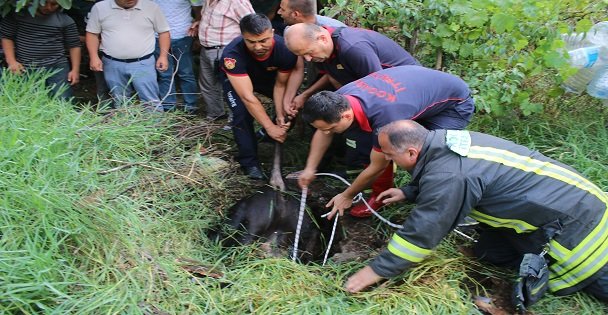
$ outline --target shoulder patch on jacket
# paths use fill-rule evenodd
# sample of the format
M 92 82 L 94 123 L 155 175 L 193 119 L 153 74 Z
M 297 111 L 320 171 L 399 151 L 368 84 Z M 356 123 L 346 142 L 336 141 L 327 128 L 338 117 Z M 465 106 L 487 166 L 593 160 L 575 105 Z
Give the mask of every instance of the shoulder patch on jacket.
M 467 156 L 469 152 L 471 145 L 471 137 L 469 131 L 459 130 L 446 130 L 446 144 L 449 149 L 454 152 L 462 156 Z

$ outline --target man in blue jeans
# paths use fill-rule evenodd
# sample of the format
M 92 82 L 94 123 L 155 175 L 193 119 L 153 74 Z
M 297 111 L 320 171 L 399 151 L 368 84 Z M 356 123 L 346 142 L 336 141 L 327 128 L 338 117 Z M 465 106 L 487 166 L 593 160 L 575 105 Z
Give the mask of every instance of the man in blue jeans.
M 156 77 L 156 70 L 167 71 L 168 53 L 170 46 L 169 26 L 159 7 L 154 2 L 137 0 L 109 0 L 96 3 L 93 7 L 86 28 L 86 42 L 90 57 L 90 68 L 94 71 L 103 71 L 106 82 L 117 105 L 123 105 L 133 91 L 137 92 L 139 98 L 148 109 L 155 111 L 161 111 L 158 83 Z M 155 39 L 155 33 L 159 33 L 160 53 L 158 58 L 154 59 Z
M 158 79 L 160 98 L 165 111 L 174 110 L 177 103 L 176 83 L 179 82 L 184 103 L 184 109 L 186 113 L 195 114 L 198 108 L 198 102 L 199 92 L 193 68 L 193 59 L 192 50 L 193 36 L 195 36 L 198 30 L 191 27 L 193 19 L 192 12 L 194 12 L 196 21 L 200 19 L 200 13 L 202 5 L 202 0 L 154 0 L 158 5 L 165 16 L 170 27 L 171 47 L 169 54 L 167 71 L 158 71 Z M 160 52 L 158 39 L 156 45 L 155 55 L 158 56 Z

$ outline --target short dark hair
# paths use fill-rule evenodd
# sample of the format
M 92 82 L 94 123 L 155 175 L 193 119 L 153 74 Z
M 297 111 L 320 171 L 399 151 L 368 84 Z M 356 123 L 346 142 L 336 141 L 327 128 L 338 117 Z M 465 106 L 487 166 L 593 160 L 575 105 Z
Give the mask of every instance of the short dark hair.
M 317 6 L 316 0 L 289 0 L 289 1 L 288 5 L 291 10 L 295 11 L 299 11 L 302 15 L 307 16 L 311 16 L 316 15 L 316 4 Z
M 264 33 L 267 29 L 272 29 L 272 25 L 271 22 L 265 14 L 252 13 L 243 17 L 240 21 L 239 25 L 240 27 L 241 33 L 247 33 L 257 35 Z
M 309 124 L 317 120 L 321 120 L 328 123 L 335 123 L 340 121 L 342 113 L 351 108 L 351 107 L 347 99 L 342 95 L 338 93 L 330 91 L 322 91 L 315 94 L 308 99 L 305 103 L 302 112 L 302 119 L 304 122 Z
M 415 147 L 420 148 L 422 147 L 429 132 L 427 129 L 415 121 L 411 120 L 398 120 L 390 123 L 378 129 L 378 135 L 385 133 L 387 135 L 390 143 L 397 153 L 403 153 L 409 147 Z

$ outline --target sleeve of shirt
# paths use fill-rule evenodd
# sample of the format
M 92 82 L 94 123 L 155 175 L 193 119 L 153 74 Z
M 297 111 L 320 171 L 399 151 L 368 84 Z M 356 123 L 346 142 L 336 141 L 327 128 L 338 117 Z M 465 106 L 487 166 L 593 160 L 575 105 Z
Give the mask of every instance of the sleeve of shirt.
M 410 182 L 409 184 L 400 188 L 401 191 L 405 194 L 407 202 L 414 203 L 417 198 L 419 191 L 418 186 L 414 185 Z
M 153 19 L 154 29 L 156 33 L 162 33 L 170 31 L 170 27 L 162 11 L 159 6 L 155 4 L 154 6 Z
M 280 47 L 281 53 L 279 58 L 280 62 L 279 69 L 280 72 L 289 72 L 295 68 L 297 61 L 297 56 L 292 53 L 287 48 L 284 44 L 281 44 Z
M 101 33 L 101 28 L 99 12 L 98 5 L 102 5 L 102 2 L 99 2 L 95 5 L 94 5 L 90 12 L 88 16 L 86 28 L 86 31 L 90 33 L 99 34 Z
M 370 267 L 379 275 L 383 277 L 393 277 L 402 273 L 413 264 L 421 262 L 455 226 L 461 213 L 468 213 L 477 199 L 473 197 L 466 178 L 459 174 L 441 172 L 434 174 L 427 174 L 420 182 L 420 193 L 417 200 L 417 206 L 413 209 L 401 228 L 392 237 L 386 249 L 370 263 Z
M 235 5 L 234 9 L 237 16 L 239 20 L 243 17 L 249 14 L 255 13 L 250 1 L 249 1 L 237 0 L 239 1 L 234 1 L 234 5 Z
M 63 27 L 64 44 L 66 48 L 70 48 L 79 47 L 81 46 L 78 30 L 76 24 L 73 19 L 67 16 L 66 15 L 67 24 Z
M 238 76 L 243 76 L 248 75 L 247 70 L 245 58 L 244 59 L 241 55 L 234 52 L 229 52 L 222 55 L 222 62 L 221 66 L 223 71 L 229 75 Z
M 382 70 L 382 65 L 376 53 L 372 47 L 370 47 L 368 43 L 361 42 L 354 45 L 340 55 L 347 57 L 341 59 L 350 72 L 356 73 L 358 77 L 364 77 L 374 72 Z
M 1 21 L 0 26 L 0 37 L 2 38 L 14 40 L 14 39 L 16 35 L 17 27 L 17 23 L 14 14 L 10 14 Z

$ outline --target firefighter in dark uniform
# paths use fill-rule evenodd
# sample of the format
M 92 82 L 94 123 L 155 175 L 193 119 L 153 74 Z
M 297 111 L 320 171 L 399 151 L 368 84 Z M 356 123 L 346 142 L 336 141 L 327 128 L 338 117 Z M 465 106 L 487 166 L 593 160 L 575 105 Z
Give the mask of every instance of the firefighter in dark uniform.
M 380 33 L 370 30 L 348 27 L 340 27 L 336 28 L 307 23 L 299 23 L 288 28 L 285 32 L 285 40 L 288 48 L 295 54 L 315 63 L 321 73 L 326 73 L 323 77 L 296 98 L 290 110 L 295 111 L 301 109 L 306 99 L 316 92 L 331 86 L 337 88 L 380 70 L 392 67 L 408 65 L 421 65 L 414 57 L 394 41 Z
M 313 62 L 320 72 L 324 74 L 321 78 L 300 94 L 285 108 L 285 112 L 292 117 L 304 106 L 305 101 L 315 92 L 329 88 L 336 89 L 370 74 L 388 68 L 409 65 L 421 65 L 415 58 L 398 44 L 389 38 L 377 32 L 360 28 L 342 27 L 335 28 L 326 26 L 322 27 L 314 24 L 300 23 L 292 26 L 285 31 L 285 40 L 288 48 L 295 54 L 301 56 L 306 60 Z M 362 162 L 347 165 L 351 172 L 360 171 L 366 165 L 370 164 L 368 151 L 355 159 Z M 351 156 L 357 152 L 351 145 L 353 139 L 338 140 L 334 144 L 346 142 L 346 155 Z M 364 209 L 358 209 L 364 214 Z M 357 161 L 350 159 L 353 163 Z M 370 199 L 370 203 L 374 201 Z
M 246 175 L 253 179 L 264 179 L 264 175 L 257 156 L 257 142 L 253 127 L 254 118 L 260 123 L 268 135 L 276 141 L 283 142 L 286 138 L 288 126 L 283 110 L 283 102 L 293 98 L 302 79 L 289 75 L 297 67 L 303 67 L 303 62 L 288 50 L 284 44 L 282 37 L 274 34 L 271 24 L 266 16 L 259 14 L 251 14 L 241 18 L 240 25 L 242 35 L 236 38 L 226 46 L 222 55 L 223 87 L 226 99 L 233 113 L 232 130 L 239 151 L 237 159 Z M 254 95 L 254 91 L 273 99 L 277 117 L 276 122 L 272 120 L 266 112 L 260 100 Z
M 545 247 L 548 264 L 548 289 L 557 295 L 564 295 L 583 290 L 604 301 L 608 301 L 608 195 L 572 168 L 527 148 L 506 140 L 477 132 L 446 130 L 429 131 L 412 120 L 394 122 L 380 129 L 379 142 L 386 157 L 407 170 L 412 176 L 416 190 L 391 188 L 378 196 L 387 204 L 403 200 L 417 203 L 399 230 L 392 237 L 387 248 L 368 265 L 347 280 L 345 287 L 348 292 L 357 292 L 381 279 L 398 275 L 415 263 L 421 262 L 465 216 L 471 216 L 486 227 L 473 251 L 479 258 L 497 265 L 516 266 L 526 253 L 540 253 Z
M 334 133 L 343 133 L 347 139 L 347 144 L 354 149 L 347 156 L 348 164 L 353 165 L 363 164 L 367 166 L 346 190 L 332 199 L 328 205 L 333 205 L 333 210 L 342 210 L 350 207 L 354 196 L 371 185 L 372 192 L 369 204 L 375 211 L 382 205 L 377 198 L 378 194 L 387 189 L 393 187 L 393 166 L 380 151 L 377 139 L 373 134 L 375 130 L 393 121 L 405 119 L 414 119 L 430 129 L 464 129 L 468 124 L 474 112 L 474 104 L 468 85 L 458 77 L 447 73 L 418 66 L 400 66 L 379 71 L 346 85 L 335 92 L 324 91 L 316 94 L 307 101 L 302 113 L 303 120 L 317 128 L 313 138 L 306 166 L 299 178 L 299 185 L 306 186 L 314 179 L 317 167 L 332 138 Z M 364 217 L 372 214 L 362 202 L 351 209 L 350 214 L 357 217 Z M 365 156 L 367 160 L 361 160 L 360 156 Z

